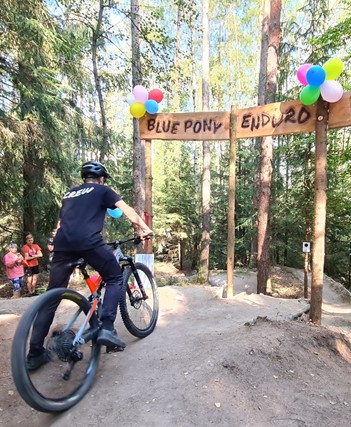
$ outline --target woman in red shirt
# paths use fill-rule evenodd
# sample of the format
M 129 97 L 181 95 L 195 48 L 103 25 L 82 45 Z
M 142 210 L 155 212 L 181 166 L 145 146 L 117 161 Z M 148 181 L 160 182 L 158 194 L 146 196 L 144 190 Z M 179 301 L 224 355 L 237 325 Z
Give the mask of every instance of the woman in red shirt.
M 43 256 L 41 248 L 36 244 L 34 244 L 34 238 L 32 234 L 26 234 L 26 243 L 22 249 L 22 253 L 28 267 L 26 272 L 27 276 L 27 287 L 31 297 L 39 294 L 36 291 L 36 287 L 38 278 L 39 270 L 39 265 L 38 258 Z

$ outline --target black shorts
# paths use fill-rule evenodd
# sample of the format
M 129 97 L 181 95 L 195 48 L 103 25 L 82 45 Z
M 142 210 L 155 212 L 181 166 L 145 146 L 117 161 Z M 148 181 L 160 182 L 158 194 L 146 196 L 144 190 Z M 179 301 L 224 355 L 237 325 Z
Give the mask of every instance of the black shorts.
M 28 267 L 27 267 L 26 271 L 26 275 L 28 276 L 32 276 L 38 274 L 39 274 L 39 266 L 37 265 L 38 266 Z

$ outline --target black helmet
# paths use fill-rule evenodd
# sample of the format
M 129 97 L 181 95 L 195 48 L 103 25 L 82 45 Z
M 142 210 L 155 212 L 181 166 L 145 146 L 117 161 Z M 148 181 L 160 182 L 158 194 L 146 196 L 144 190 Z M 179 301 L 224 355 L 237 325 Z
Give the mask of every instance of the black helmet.
M 81 177 L 84 179 L 89 177 L 93 177 L 100 178 L 98 177 L 110 178 L 110 176 L 107 171 L 105 167 L 100 163 L 95 161 L 91 161 L 83 164 L 81 170 Z

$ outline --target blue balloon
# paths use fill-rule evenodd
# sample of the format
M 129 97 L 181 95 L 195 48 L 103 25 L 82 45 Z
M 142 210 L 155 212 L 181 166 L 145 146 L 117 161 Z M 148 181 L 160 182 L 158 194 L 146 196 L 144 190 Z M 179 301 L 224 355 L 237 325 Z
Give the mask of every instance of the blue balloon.
M 118 208 L 112 209 L 108 208 L 107 211 L 108 214 L 113 218 L 120 218 L 123 214 L 122 210 Z
M 159 108 L 158 104 L 155 100 L 149 99 L 151 100 L 146 101 L 145 105 L 146 111 L 150 114 L 155 114 L 157 113 Z
M 326 79 L 326 71 L 320 66 L 316 65 L 309 68 L 306 74 L 306 79 L 309 85 L 312 86 L 316 87 L 321 85 L 322 84 L 323 84 Z

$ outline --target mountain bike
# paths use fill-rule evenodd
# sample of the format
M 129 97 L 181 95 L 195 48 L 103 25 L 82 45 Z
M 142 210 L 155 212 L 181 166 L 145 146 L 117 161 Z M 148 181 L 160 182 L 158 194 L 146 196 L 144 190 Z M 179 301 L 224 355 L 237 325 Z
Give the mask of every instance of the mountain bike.
M 19 394 L 30 406 L 39 411 L 52 413 L 65 411 L 79 402 L 89 390 L 97 373 L 101 349 L 96 340 L 101 325 L 100 316 L 105 283 L 99 275 L 90 277 L 87 270 L 87 264 L 82 258 L 69 265 L 79 268 L 90 291 L 87 297 L 75 290 L 64 288 L 53 289 L 38 297 L 24 314 L 16 330 L 12 346 L 11 361 L 13 378 Z M 122 241 L 117 240 L 106 245 L 112 246 L 115 256 L 121 267 L 123 274 L 123 295 L 119 304 L 122 320 L 128 331 L 136 337 L 143 338 L 151 334 L 157 323 L 159 308 L 158 291 L 153 275 L 146 265 L 133 261 L 132 257 L 123 255 L 120 246 L 128 242 L 139 244 L 141 240 L 140 236 Z M 44 344 L 48 352 L 50 361 L 35 371 L 29 371 L 26 366 L 26 361 L 33 324 L 39 312 L 49 305 L 56 306 L 55 316 Z

